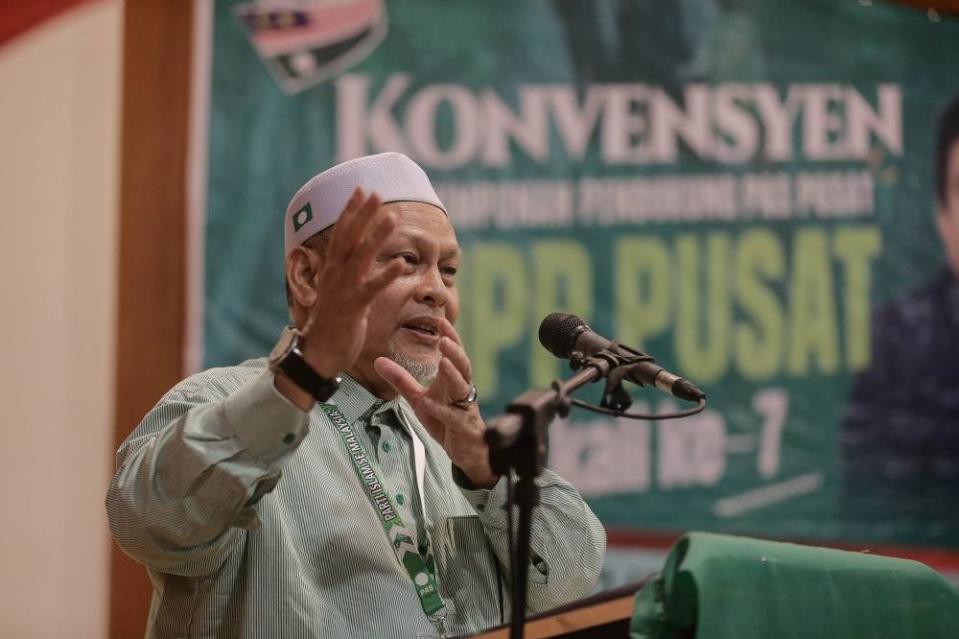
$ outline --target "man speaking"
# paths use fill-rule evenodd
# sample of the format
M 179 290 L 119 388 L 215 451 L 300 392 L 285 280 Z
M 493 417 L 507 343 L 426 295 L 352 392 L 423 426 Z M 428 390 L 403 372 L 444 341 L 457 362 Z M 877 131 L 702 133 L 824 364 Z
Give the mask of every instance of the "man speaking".
M 422 169 L 402 154 L 386 153 L 347 161 L 314 177 L 294 195 L 284 218 L 287 290 L 292 326 L 284 330 L 270 357 L 205 371 L 186 379 L 167 393 L 121 446 L 107 502 L 111 531 L 122 549 L 147 567 L 155 588 L 147 630 L 148 637 L 412 637 L 470 633 L 508 618 L 507 481 L 491 472 L 470 364 L 454 326 L 460 308 L 455 281 L 461 252 L 444 207 Z M 529 609 L 539 612 L 583 596 L 595 586 L 605 551 L 604 529 L 573 487 L 547 469 L 537 481 L 543 493 L 534 521 L 529 566 Z

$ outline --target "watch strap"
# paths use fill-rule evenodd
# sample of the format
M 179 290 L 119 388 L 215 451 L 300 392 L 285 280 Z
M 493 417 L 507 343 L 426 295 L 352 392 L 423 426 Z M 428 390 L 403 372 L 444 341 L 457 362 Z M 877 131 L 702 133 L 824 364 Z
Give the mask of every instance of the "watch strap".
M 279 369 L 303 390 L 310 393 L 317 401 L 325 402 L 334 394 L 339 387 L 341 381 L 341 377 L 325 378 L 318 374 L 303 358 L 300 352 L 296 349 L 292 349 L 278 364 Z

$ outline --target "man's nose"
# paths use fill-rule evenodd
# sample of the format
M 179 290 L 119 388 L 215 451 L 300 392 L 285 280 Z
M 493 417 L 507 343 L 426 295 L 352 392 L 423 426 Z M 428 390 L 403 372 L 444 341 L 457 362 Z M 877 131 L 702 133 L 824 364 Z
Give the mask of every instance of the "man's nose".
M 416 290 L 416 301 L 432 306 L 441 307 L 445 305 L 448 299 L 448 292 L 439 268 L 434 266 L 424 270 L 420 275 Z

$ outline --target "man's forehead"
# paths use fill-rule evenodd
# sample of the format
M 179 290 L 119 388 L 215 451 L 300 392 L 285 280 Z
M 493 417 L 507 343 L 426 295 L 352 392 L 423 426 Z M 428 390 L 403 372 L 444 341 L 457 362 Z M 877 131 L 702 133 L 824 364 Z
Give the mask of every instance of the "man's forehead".
M 397 212 L 397 223 L 393 236 L 424 241 L 434 241 L 440 244 L 442 250 L 459 252 L 459 247 L 455 232 L 445 212 L 438 208 L 428 204 L 417 202 L 396 202 L 382 205 Z

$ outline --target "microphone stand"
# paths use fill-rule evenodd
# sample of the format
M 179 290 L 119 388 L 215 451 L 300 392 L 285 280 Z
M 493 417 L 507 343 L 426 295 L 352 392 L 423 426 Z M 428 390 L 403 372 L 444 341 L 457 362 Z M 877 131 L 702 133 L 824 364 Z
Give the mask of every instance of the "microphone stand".
M 627 369 L 639 361 L 636 356 L 605 350 L 589 358 L 573 353 L 572 366 L 579 371 L 566 382 L 553 381 L 550 390 L 529 390 L 518 396 L 508 406 L 504 416 L 491 420 L 483 437 L 489 447 L 489 457 L 492 470 L 501 475 L 515 470 L 518 479 L 515 487 L 514 500 L 519 509 L 518 529 L 514 555 L 511 559 L 511 605 L 510 639 L 523 639 L 526 608 L 530 537 L 533 510 L 539 502 L 539 489 L 534 480 L 540 474 L 545 453 L 544 436 L 556 413 L 565 418 L 570 408 L 569 394 L 581 387 L 620 369 Z M 620 381 L 623 375 L 615 375 Z

